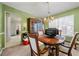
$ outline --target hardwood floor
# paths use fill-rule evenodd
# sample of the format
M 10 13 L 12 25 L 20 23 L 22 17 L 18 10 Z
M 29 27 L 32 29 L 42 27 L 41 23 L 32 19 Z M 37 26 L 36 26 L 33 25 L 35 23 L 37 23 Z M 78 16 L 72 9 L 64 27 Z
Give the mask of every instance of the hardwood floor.
M 30 56 L 31 55 L 30 52 L 30 48 L 27 44 L 27 46 L 22 45 L 18 45 L 13 47 L 7 48 L 3 51 L 2 56 Z
M 30 48 L 29 45 L 24 46 L 26 45 L 18 45 L 16 46 L 12 46 L 14 47 L 7 48 L 2 52 L 2 56 L 31 56 L 30 52 Z M 60 56 L 68 56 L 62 53 L 59 53 Z M 77 52 L 74 52 L 74 54 L 78 52 L 79 52 L 79 45 L 76 47 L 78 47 L 77 50 Z M 77 55 L 78 57 L 79 55 L 79 54 Z

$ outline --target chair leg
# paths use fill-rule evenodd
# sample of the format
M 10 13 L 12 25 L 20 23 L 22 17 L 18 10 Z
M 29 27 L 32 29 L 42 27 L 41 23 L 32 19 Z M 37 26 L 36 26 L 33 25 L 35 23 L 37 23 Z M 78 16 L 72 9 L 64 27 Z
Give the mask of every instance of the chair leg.
M 54 49 L 52 49 L 52 54 L 54 57 Z
M 72 53 L 68 53 L 68 56 L 72 56 Z
M 51 47 L 50 45 L 48 48 L 48 56 L 52 56 L 51 51 L 52 53 Z
M 75 48 L 73 49 L 77 49 L 77 45 L 76 47 L 77 44 L 75 44 Z
M 32 49 L 31 52 L 31 56 L 33 56 L 34 55 Z
M 56 56 L 59 56 L 59 45 L 55 45 L 56 49 Z
M 31 51 L 31 56 L 33 56 L 33 53 Z

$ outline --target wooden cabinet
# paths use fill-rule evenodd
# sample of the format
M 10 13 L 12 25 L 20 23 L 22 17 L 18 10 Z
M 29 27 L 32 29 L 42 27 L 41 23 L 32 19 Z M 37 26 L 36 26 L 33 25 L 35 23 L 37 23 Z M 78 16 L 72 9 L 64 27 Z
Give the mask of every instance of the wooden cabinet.
M 33 33 L 34 29 L 33 30 L 33 26 L 36 20 L 33 18 L 28 18 L 27 21 L 27 27 L 28 33 Z
M 44 25 L 42 21 L 43 20 L 41 20 L 34 18 L 28 18 L 27 21 L 27 27 L 28 33 L 35 33 L 40 30 L 43 30 L 44 29 Z

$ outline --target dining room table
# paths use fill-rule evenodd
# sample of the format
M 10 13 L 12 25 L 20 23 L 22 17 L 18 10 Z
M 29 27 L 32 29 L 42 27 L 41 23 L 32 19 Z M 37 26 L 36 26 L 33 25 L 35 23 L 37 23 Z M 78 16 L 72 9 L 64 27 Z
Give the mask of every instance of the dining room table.
M 48 51 L 49 53 L 48 54 L 50 57 L 51 55 L 56 55 L 56 56 L 59 56 L 59 46 L 64 43 L 65 40 L 64 36 L 61 36 L 61 35 L 56 35 L 55 37 L 50 37 L 46 35 L 41 35 L 38 37 L 38 41 L 39 41 L 45 44 L 48 45 Z M 52 53 L 50 51 L 51 51 L 51 47 L 53 47 L 52 49 Z M 54 48 L 55 52 L 53 51 L 53 48 Z M 55 48 L 54 47 L 55 47 Z

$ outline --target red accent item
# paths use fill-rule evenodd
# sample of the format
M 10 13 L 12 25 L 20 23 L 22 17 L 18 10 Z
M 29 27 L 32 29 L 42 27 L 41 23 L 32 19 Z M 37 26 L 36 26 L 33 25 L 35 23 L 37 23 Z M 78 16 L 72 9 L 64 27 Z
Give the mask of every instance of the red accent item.
M 30 43 L 27 41 L 23 41 L 23 45 L 28 45 Z

